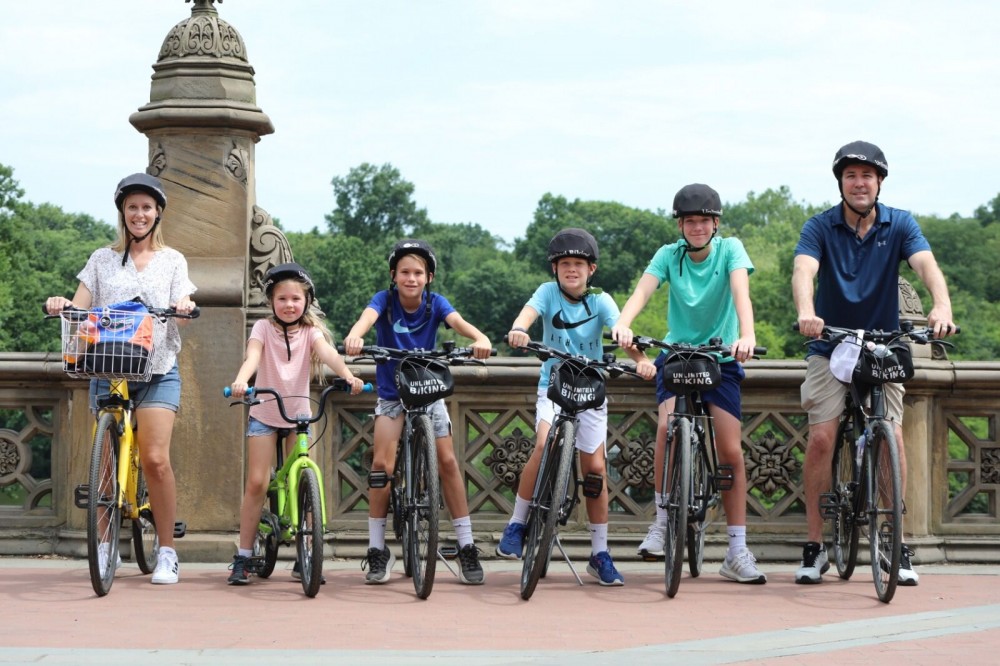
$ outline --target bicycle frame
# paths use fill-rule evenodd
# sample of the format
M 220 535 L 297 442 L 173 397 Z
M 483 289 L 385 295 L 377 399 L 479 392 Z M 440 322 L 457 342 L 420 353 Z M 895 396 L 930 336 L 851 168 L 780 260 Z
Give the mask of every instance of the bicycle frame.
M 719 467 L 714 428 L 712 417 L 705 408 L 699 391 L 688 394 L 677 394 L 674 409 L 669 416 L 668 438 L 673 433 L 678 419 L 686 419 L 690 421 L 700 452 L 708 467 L 707 474 L 708 488 L 695 488 L 697 479 L 692 477 L 689 492 L 689 510 L 688 523 L 704 521 L 709 509 L 718 501 L 720 490 L 717 477 Z M 663 487 L 664 500 L 666 505 L 668 483 L 665 477 Z M 673 455 L 672 445 L 667 451 L 667 455 Z
M 326 511 L 325 490 L 322 482 L 323 476 L 319 465 L 309 457 L 308 424 L 296 425 L 295 444 L 285 457 L 284 452 L 284 438 L 277 438 L 277 462 L 278 468 L 275 473 L 275 478 L 269 483 L 268 492 L 275 492 L 277 499 L 277 514 L 281 530 L 280 541 L 289 542 L 294 536 L 294 528 L 299 522 L 299 507 L 298 503 L 299 481 L 303 468 L 311 468 L 320 480 L 321 516 L 324 529 L 326 524 Z

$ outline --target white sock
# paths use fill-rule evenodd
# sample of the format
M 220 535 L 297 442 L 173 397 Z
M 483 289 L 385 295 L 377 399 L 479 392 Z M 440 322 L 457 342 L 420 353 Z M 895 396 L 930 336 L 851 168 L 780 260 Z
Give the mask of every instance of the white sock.
M 514 523 L 525 524 L 527 520 L 530 504 L 530 500 L 521 498 L 519 495 L 515 495 L 515 504 L 513 513 L 511 518 L 510 523 Z
M 472 525 L 470 515 L 464 517 L 455 519 L 452 521 L 455 529 L 458 545 L 460 549 L 468 545 L 473 544 L 472 529 Z
M 238 555 L 241 557 L 248 557 L 252 556 L 252 551 L 251 549 L 247 549 L 239 548 L 238 551 Z
M 369 548 L 375 548 L 381 550 L 385 548 L 385 538 L 387 518 L 375 518 L 369 517 L 368 521 L 369 525 Z
M 655 522 L 661 526 L 666 526 L 668 517 L 667 514 L 666 509 L 661 506 L 663 503 L 663 497 L 662 493 L 656 492 L 654 495 L 654 500 L 656 512 Z
M 727 531 L 729 539 L 729 547 L 727 556 L 732 556 L 741 550 L 746 549 L 746 526 L 728 526 Z
M 163 546 L 159 547 L 160 554 L 169 554 L 173 555 L 176 560 L 176 556 L 177 557 L 175 549 L 170 547 Z
M 608 523 L 598 524 L 588 523 L 588 527 L 591 535 L 592 547 L 592 554 L 608 551 Z

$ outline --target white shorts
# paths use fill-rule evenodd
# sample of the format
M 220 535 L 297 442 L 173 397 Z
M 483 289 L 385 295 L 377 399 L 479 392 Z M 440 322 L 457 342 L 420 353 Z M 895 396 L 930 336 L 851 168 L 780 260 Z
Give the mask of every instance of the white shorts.
M 576 437 L 576 448 L 585 453 L 592 454 L 602 447 L 606 441 L 608 416 L 607 407 L 606 399 L 602 407 L 586 410 L 578 414 L 578 427 Z M 562 410 L 547 397 L 547 388 L 539 388 L 537 392 L 536 409 L 536 432 L 541 422 L 545 422 L 551 426 L 557 412 Z

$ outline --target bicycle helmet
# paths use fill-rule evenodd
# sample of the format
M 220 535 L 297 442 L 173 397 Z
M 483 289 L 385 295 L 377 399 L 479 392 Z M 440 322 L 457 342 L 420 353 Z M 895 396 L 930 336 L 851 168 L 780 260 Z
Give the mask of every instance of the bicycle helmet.
M 155 199 L 160 208 L 165 209 L 167 204 L 167 198 L 161 182 L 157 177 L 144 173 L 135 173 L 121 180 L 117 186 L 114 197 L 116 208 L 122 213 L 125 198 L 133 192 L 140 191 L 148 194 Z
M 426 241 L 418 239 L 404 239 L 396 243 L 388 256 L 388 262 L 391 273 L 395 271 L 399 260 L 404 256 L 410 254 L 415 254 L 423 258 L 427 265 L 427 272 L 432 274 L 436 272 L 436 258 L 432 247 Z
M 547 259 L 551 263 L 565 257 L 584 257 L 591 263 L 597 263 L 599 256 L 598 244 L 594 237 L 585 230 L 577 228 L 568 228 L 560 231 L 549 241 Z
M 723 212 L 720 196 L 714 189 L 704 184 L 696 183 L 682 187 L 674 197 L 673 206 L 673 218 L 677 219 L 686 215 L 700 215 L 716 217 L 721 217 Z
M 879 147 L 871 143 L 858 140 L 845 145 L 838 150 L 833 161 L 832 170 L 839 183 L 844 169 L 850 164 L 867 164 L 875 168 L 884 180 L 888 175 L 888 164 L 884 154 Z
M 315 299 L 315 290 L 313 281 L 303 267 L 296 263 L 290 262 L 274 266 L 267 271 L 264 280 L 264 291 L 267 298 L 270 303 L 274 288 L 278 283 L 288 280 L 294 280 L 306 285 L 307 301 L 301 316 L 293 322 L 284 322 L 276 313 L 272 302 L 273 321 L 282 327 L 286 344 L 286 349 L 289 361 L 291 360 L 290 341 L 288 335 L 288 328 L 299 324 L 305 316 Z

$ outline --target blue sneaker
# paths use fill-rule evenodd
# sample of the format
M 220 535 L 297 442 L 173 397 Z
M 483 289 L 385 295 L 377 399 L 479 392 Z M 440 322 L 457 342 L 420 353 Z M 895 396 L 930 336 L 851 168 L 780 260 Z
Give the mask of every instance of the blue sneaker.
M 526 525 L 522 523 L 509 523 L 505 528 L 500 542 L 496 549 L 496 553 L 499 557 L 507 559 L 520 559 L 523 552 L 523 542 Z
M 620 586 L 624 585 L 624 578 L 617 570 L 614 565 L 612 558 L 609 552 L 606 551 L 591 555 L 587 569 L 588 573 L 598 579 L 601 586 Z

